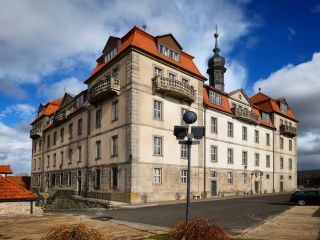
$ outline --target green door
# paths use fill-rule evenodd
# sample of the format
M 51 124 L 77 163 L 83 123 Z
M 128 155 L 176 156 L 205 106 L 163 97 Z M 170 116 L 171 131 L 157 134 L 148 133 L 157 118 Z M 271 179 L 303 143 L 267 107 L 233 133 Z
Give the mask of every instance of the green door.
M 211 196 L 217 196 L 217 182 L 215 181 L 211 181 Z

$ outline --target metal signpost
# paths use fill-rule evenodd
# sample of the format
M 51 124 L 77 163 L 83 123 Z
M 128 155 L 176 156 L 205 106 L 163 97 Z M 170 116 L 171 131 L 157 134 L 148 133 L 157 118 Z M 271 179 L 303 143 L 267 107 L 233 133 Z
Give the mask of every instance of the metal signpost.
M 187 133 L 189 132 L 189 124 L 192 124 L 196 122 L 197 118 L 197 116 L 195 112 L 191 111 L 186 111 L 183 116 L 183 120 L 187 123 L 187 126 L 174 126 L 174 134 L 179 142 L 179 144 L 187 145 L 188 164 L 187 179 L 187 189 L 186 210 L 186 221 L 190 220 L 189 219 L 190 209 L 190 187 L 191 167 L 191 145 L 197 144 L 201 144 L 199 140 L 203 138 L 205 135 L 205 127 L 203 126 L 192 126 L 191 129 L 191 133 Z

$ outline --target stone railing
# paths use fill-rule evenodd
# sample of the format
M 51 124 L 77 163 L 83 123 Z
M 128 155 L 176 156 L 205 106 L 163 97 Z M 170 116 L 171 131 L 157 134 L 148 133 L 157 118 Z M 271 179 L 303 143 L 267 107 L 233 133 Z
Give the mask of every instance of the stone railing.
M 154 89 L 155 90 L 169 95 L 179 99 L 185 100 L 190 102 L 194 102 L 196 99 L 196 91 L 193 87 L 186 83 L 176 80 L 163 77 L 159 76 L 156 76 L 152 78 L 152 82 Z
M 286 125 L 282 125 L 281 124 L 280 129 L 281 134 L 286 135 L 290 137 L 295 137 L 297 135 L 297 131 L 296 127 L 294 127 Z
M 41 137 L 42 136 L 42 132 L 41 128 L 34 128 L 30 130 L 30 137 L 33 138 Z
M 105 99 L 111 95 L 114 94 L 119 94 L 120 88 L 120 84 L 119 79 L 112 77 L 111 78 L 105 79 L 98 82 L 91 87 L 89 91 L 89 101 L 92 103 L 96 103 Z
M 258 124 L 259 118 L 256 114 L 248 110 L 243 109 L 239 108 L 234 109 L 233 107 L 233 112 L 236 118 L 237 118 L 250 123 L 253 124 Z
M 66 119 L 67 121 L 67 118 L 66 111 L 58 111 L 54 117 L 53 123 L 56 124 L 58 124 L 64 122 Z

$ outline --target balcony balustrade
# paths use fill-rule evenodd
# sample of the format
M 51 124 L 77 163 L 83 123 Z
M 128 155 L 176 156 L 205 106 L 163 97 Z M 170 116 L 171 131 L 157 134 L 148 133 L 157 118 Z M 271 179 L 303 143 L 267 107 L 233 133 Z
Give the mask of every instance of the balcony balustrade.
M 232 109 L 235 116 L 237 118 L 243 121 L 249 122 L 251 124 L 258 124 L 259 118 L 256 114 L 248 110 L 239 108 L 234 108 Z
M 89 101 L 94 104 L 104 100 L 109 97 L 115 94 L 119 94 L 120 90 L 120 84 L 119 79 L 112 77 L 111 78 L 105 79 L 98 82 L 91 87 L 89 91 Z
M 280 133 L 287 136 L 291 137 L 295 137 L 297 135 L 297 131 L 296 127 L 294 127 L 286 125 L 281 125 L 280 128 Z
M 41 128 L 34 128 L 30 130 L 30 137 L 33 139 L 37 138 L 42 136 L 42 132 Z
M 152 82 L 154 89 L 154 90 L 179 99 L 184 100 L 188 102 L 194 102 L 196 99 L 196 90 L 188 84 L 180 81 L 163 77 L 159 76 L 156 76 L 152 78 Z
M 66 111 L 58 111 L 54 117 L 53 123 L 56 125 L 61 123 L 67 120 L 67 118 Z

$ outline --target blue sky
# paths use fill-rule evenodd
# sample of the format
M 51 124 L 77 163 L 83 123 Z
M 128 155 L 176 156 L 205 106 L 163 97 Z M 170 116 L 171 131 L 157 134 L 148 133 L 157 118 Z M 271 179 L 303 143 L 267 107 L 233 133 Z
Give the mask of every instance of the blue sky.
M 214 26 L 219 25 L 221 54 L 226 58 L 227 65 L 226 82 L 227 92 L 239 88 L 245 88 L 249 95 L 253 95 L 259 86 L 267 94 L 274 98 L 285 97 L 299 119 L 299 169 L 309 169 L 320 168 L 320 104 L 320 57 L 320 34 L 318 29 L 320 21 L 320 1 L 252 1 L 248 0 L 234 1 L 211 0 L 203 1 L 173 1 L 165 0 L 160 2 L 153 0 L 91 1 L 77 0 L 62 1 L 3 0 L 0 5 L 0 163 L 11 164 L 16 172 L 29 172 L 31 160 L 31 143 L 29 136 L 30 123 L 40 102 L 44 103 L 53 98 L 61 96 L 65 90 L 74 94 L 85 88 L 83 82 L 89 75 L 95 65 L 95 60 L 101 52 L 108 37 L 112 35 L 121 37 L 135 25 L 140 27 L 146 22 L 148 32 L 154 35 L 164 34 L 170 32 L 175 36 L 185 50 L 195 57 L 195 62 L 202 73 L 206 76 L 206 61 L 212 55 Z

